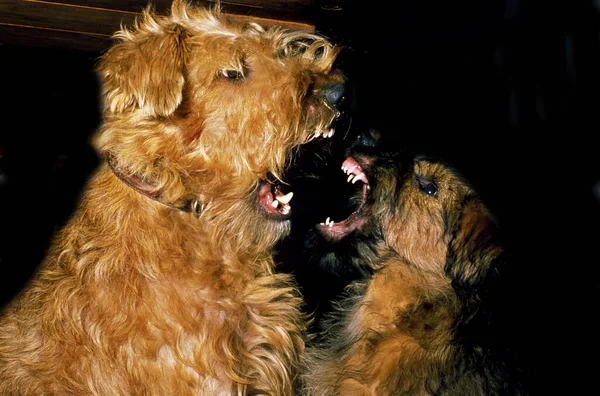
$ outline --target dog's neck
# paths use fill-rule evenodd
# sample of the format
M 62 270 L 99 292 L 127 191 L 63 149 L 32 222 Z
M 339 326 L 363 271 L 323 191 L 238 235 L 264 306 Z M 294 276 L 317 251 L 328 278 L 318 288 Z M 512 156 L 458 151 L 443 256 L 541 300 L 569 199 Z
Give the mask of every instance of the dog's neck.
M 204 208 L 199 199 L 189 199 L 178 205 L 168 201 L 163 198 L 160 190 L 156 186 L 133 173 L 121 171 L 115 164 L 114 156 L 109 152 L 104 152 L 104 157 L 108 166 L 119 180 L 137 192 L 151 199 L 169 207 L 186 212 L 192 213 L 195 217 L 199 217 Z

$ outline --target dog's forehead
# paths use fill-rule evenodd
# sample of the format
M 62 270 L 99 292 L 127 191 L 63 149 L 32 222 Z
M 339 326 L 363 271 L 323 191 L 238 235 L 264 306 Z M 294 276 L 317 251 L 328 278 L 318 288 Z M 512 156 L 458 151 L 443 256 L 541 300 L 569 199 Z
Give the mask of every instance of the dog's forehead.
M 447 164 L 440 162 L 425 160 L 416 160 L 414 167 L 414 173 L 418 175 L 434 182 L 440 190 L 446 191 L 445 197 L 450 199 L 450 196 L 457 197 L 465 196 L 473 192 L 472 188 L 469 182 L 455 169 Z M 446 193 L 451 193 L 450 195 Z
M 441 180 L 450 178 L 451 174 L 449 168 L 439 163 L 433 161 L 427 160 L 416 160 L 414 167 L 415 173 L 421 176 L 428 177 L 428 178 L 437 179 Z
M 280 30 L 259 31 L 254 29 L 245 29 L 240 26 L 235 25 L 230 27 L 208 32 L 203 31 L 193 35 L 188 39 L 196 50 L 203 49 L 210 52 L 212 58 L 214 58 L 220 55 L 227 57 L 236 57 L 249 56 L 253 54 L 263 54 L 272 57 L 291 54 L 295 48 L 308 47 L 308 39 L 302 40 L 295 37 L 299 35 L 281 33 Z M 312 42 L 317 41 L 311 38 Z

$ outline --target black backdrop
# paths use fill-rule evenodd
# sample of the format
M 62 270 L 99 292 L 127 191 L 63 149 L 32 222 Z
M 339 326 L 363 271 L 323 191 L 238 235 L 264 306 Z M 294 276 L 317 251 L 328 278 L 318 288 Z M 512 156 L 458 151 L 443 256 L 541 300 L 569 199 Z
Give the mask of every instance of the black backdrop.
M 536 395 L 553 391 L 572 395 L 594 386 L 598 348 L 595 320 L 597 309 L 600 218 L 599 193 L 600 171 L 597 147 L 600 60 L 598 50 L 599 14 L 594 1 L 537 2 L 525 1 L 405 1 L 347 5 L 343 18 L 319 21 L 318 29 L 346 46 L 342 64 L 354 85 L 356 111 L 384 132 L 395 144 L 446 158 L 474 183 L 510 234 L 518 257 L 512 300 L 517 337 Z M 92 70 L 98 54 L 27 47 L 0 46 L 1 110 L 3 125 L 0 129 L 0 254 L 2 299 L 7 299 L 23 285 L 43 255 L 51 235 L 69 217 L 81 187 L 98 162 L 86 141 L 100 120 L 97 82 Z M 319 289 L 328 287 L 301 271 L 303 287 Z
M 513 253 L 513 278 L 506 296 L 507 320 L 513 321 L 508 336 L 518 344 L 533 394 L 584 394 L 595 388 L 594 374 L 599 366 L 592 358 L 599 352 L 593 316 L 597 310 L 600 261 L 596 247 L 600 240 L 600 168 L 598 146 L 595 142 L 599 130 L 600 90 L 599 14 L 594 1 L 402 1 L 385 3 L 386 11 L 376 1 L 367 7 L 355 5 L 351 18 L 339 22 L 323 21 L 324 30 L 348 45 L 350 57 L 346 68 L 357 84 L 356 107 L 399 146 L 438 156 L 455 165 L 479 190 L 509 236 Z M 311 272 L 305 283 L 316 283 L 320 277 Z M 326 290 L 332 285 L 322 284 L 317 290 Z

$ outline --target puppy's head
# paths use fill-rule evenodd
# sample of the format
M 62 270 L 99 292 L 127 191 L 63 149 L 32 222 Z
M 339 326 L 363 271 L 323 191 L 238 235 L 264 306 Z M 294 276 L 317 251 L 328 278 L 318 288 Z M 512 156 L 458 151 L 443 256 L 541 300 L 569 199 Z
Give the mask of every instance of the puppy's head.
M 381 262 L 380 258 L 390 254 L 396 255 L 422 271 L 449 277 L 457 289 L 470 288 L 484 279 L 495 261 L 503 252 L 497 222 L 468 182 L 450 166 L 421 157 L 413 157 L 402 151 L 384 151 L 379 144 L 365 144 L 360 142 L 352 147 L 342 165 L 343 176 L 355 189 L 352 212 L 345 220 L 327 221 L 317 226 L 317 230 L 331 244 L 337 244 L 344 240 L 353 241 L 369 236 L 375 253 L 360 258 L 361 263 L 374 270 Z

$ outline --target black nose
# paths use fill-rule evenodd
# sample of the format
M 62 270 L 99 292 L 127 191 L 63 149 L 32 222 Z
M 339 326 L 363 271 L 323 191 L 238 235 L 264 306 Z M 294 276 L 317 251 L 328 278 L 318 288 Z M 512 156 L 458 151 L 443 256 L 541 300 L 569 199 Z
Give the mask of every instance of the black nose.
M 342 83 L 335 83 L 327 86 L 324 90 L 324 98 L 327 104 L 334 108 L 339 106 L 345 100 L 346 94 L 346 86 Z
M 374 148 L 378 146 L 380 142 L 382 137 L 380 131 L 374 128 L 371 128 L 367 131 L 359 134 L 356 138 L 353 144 L 356 146 L 369 147 Z

